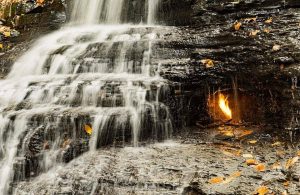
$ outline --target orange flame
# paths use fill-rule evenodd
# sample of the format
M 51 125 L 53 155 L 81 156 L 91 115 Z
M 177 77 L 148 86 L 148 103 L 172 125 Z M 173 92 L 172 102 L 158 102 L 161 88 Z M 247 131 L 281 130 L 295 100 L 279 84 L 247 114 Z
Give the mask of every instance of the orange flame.
M 219 99 L 218 103 L 220 108 L 224 114 L 225 114 L 227 118 L 232 119 L 232 112 L 229 106 L 229 103 L 227 99 L 229 97 L 225 97 L 222 93 L 219 93 Z

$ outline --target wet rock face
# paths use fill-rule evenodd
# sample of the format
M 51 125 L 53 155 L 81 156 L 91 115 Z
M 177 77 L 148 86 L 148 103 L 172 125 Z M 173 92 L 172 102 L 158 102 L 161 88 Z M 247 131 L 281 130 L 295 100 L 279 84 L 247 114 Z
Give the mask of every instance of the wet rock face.
M 248 1 L 199 1 L 186 1 L 186 7 L 184 12 L 189 13 L 184 18 L 176 17 L 176 8 L 171 1 L 163 1 L 163 8 L 169 4 L 175 8 L 170 10 L 169 16 L 174 15 L 166 20 L 171 24 L 183 24 L 189 26 L 177 28 L 170 36 L 177 37 L 163 42 L 166 55 L 172 56 L 172 60 L 162 63 L 164 68 L 163 76 L 168 79 L 179 83 L 181 93 L 186 94 L 184 104 L 195 101 L 197 96 L 199 101 L 195 105 L 198 109 L 190 110 L 186 109 L 181 116 L 201 116 L 205 111 L 208 93 L 220 89 L 233 89 L 233 80 L 237 86 L 240 95 L 253 100 L 253 105 L 257 111 L 257 120 L 247 116 L 243 117 L 245 121 L 272 125 L 279 128 L 286 127 L 296 127 L 299 102 L 298 78 L 300 73 L 298 68 L 299 62 L 299 21 L 300 1 Z M 212 59 L 213 65 L 207 66 L 206 59 Z M 165 50 L 173 48 L 169 53 Z M 241 110 L 242 113 L 250 110 Z
M 5 1 L 0 4 L 0 18 L 8 25 L 12 25 L 19 28 L 26 27 L 34 25 L 37 26 L 46 25 L 53 22 L 57 20 L 62 20 L 63 16 L 58 13 L 64 12 L 64 6 L 62 0 L 47 0 L 43 1 L 39 0 L 27 1 L 19 1 Z

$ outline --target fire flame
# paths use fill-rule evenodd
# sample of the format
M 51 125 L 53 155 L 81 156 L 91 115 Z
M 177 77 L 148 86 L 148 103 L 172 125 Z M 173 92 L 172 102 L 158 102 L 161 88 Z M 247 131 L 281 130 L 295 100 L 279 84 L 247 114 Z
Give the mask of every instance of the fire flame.
M 219 99 L 218 103 L 220 108 L 222 111 L 226 116 L 227 117 L 230 119 L 232 119 L 232 112 L 229 106 L 229 101 L 226 99 L 229 97 L 225 97 L 222 93 L 219 93 Z

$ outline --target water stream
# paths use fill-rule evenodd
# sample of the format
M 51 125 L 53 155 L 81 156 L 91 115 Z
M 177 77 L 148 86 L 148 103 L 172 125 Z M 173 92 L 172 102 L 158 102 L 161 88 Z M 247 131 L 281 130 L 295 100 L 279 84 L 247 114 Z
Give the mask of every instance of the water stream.
M 0 81 L 0 195 L 13 194 L 11 184 L 29 178 L 33 178 L 64 162 L 68 162 L 84 152 L 91 152 L 104 145 L 128 142 L 137 147 L 141 141 L 150 138 L 155 140 L 168 138 L 172 131 L 171 117 L 167 106 L 160 102 L 169 91 L 168 82 L 158 75 L 158 64 L 151 63 L 152 43 L 160 37 L 154 27 L 159 0 L 145 0 L 141 5 L 137 6 L 144 13 L 128 17 L 138 21 L 144 21 L 144 24 L 135 25 L 123 24 L 129 14 L 127 9 L 133 1 L 123 0 L 74 0 L 70 23 L 61 29 L 38 40 L 29 51 L 16 61 L 6 80 Z M 91 127 L 92 131 L 91 135 L 84 130 L 86 126 Z

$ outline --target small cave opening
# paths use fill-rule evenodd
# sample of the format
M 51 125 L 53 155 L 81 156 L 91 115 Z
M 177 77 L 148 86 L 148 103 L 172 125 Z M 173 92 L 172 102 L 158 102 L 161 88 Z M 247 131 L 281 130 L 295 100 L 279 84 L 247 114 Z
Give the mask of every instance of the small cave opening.
M 259 124 L 263 122 L 264 115 L 259 102 L 255 96 L 250 94 L 245 91 L 234 89 L 219 89 L 208 94 L 207 101 L 207 113 L 210 118 L 211 123 L 224 124 L 247 125 L 255 125 Z

